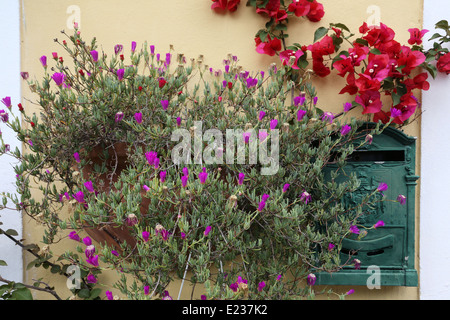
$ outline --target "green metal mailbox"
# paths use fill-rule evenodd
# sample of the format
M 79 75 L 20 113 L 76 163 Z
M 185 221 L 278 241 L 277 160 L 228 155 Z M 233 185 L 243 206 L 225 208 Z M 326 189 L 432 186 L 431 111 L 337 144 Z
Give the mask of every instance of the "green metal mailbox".
M 375 135 L 371 144 L 353 153 L 345 167 L 346 173 L 354 172 L 361 181 L 360 188 L 340 201 L 347 207 L 354 207 L 365 194 L 373 192 L 381 182 L 387 183 L 389 189 L 383 192 L 387 199 L 396 200 L 399 194 L 406 196 L 406 201 L 404 205 L 394 201 L 379 201 L 375 207 L 365 208 L 364 213 L 358 220 L 358 224 L 370 227 L 380 220 L 385 222 L 384 226 L 373 230 L 369 230 L 366 236 L 359 240 L 350 238 L 344 239 L 341 252 L 341 263 L 349 260 L 349 254 L 353 254 L 352 258 L 358 259 L 361 263 L 361 268 L 357 270 L 353 266 L 344 268 L 338 272 L 330 273 L 323 272 L 317 273 L 317 284 L 338 285 L 367 285 L 369 277 L 373 277 L 373 272 L 378 272 L 380 286 L 418 286 L 418 278 L 415 266 L 415 188 L 418 177 L 415 173 L 416 138 L 410 137 L 395 128 L 388 127 L 379 135 Z M 330 172 L 337 169 L 336 165 L 330 164 L 325 168 L 325 178 L 330 178 Z M 337 179 L 346 179 L 343 175 Z

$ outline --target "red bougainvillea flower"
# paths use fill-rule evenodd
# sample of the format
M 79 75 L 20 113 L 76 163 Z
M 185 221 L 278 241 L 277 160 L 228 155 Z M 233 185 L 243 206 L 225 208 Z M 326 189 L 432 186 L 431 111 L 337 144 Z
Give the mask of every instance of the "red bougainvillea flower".
M 426 60 L 426 57 L 422 52 L 413 50 L 406 46 L 402 46 L 401 49 L 402 49 L 399 57 L 397 61 L 397 63 L 399 67 L 404 67 L 400 70 L 404 74 L 409 75 L 411 71 L 421 64 Z
M 417 28 L 412 28 L 407 30 L 410 32 L 410 38 L 408 41 L 409 44 L 412 45 L 416 44 L 421 45 L 423 36 L 430 31 L 425 29 L 421 30 Z
M 325 14 L 323 5 L 315 0 L 310 4 L 310 10 L 307 15 L 307 17 L 309 20 L 313 22 L 317 22 L 321 20 L 324 15 Z
M 212 0 L 213 2 L 212 6 L 211 4 L 211 9 L 218 11 L 223 11 L 227 10 L 231 12 L 232 12 L 236 11 L 239 4 L 240 4 L 240 0 Z
M 426 81 L 428 78 L 428 73 L 424 72 L 419 74 L 412 79 L 408 78 L 404 82 L 409 92 L 410 91 L 414 89 L 427 90 L 431 87 L 428 81 Z
M 382 103 L 380 99 L 380 93 L 377 91 L 373 91 L 369 90 L 364 92 L 360 95 L 356 96 L 355 101 L 362 106 L 363 106 L 364 110 L 363 110 L 362 114 L 375 113 L 379 112 L 382 108 Z
M 369 63 L 364 73 L 365 74 L 369 76 L 371 78 L 380 81 L 380 82 L 384 80 L 389 74 L 390 69 L 389 69 L 388 65 L 389 61 L 389 56 L 386 54 L 375 55 L 373 54 L 369 54 L 369 60 L 368 58 Z
M 368 41 L 369 46 L 373 46 L 376 47 L 382 43 L 386 43 L 394 39 L 395 35 L 395 32 L 384 24 L 380 22 L 380 26 L 374 26 L 368 27 L 368 31 L 367 35 L 362 38 L 367 41 Z
M 300 69 L 297 64 L 298 63 L 298 59 L 304 54 L 302 50 L 298 50 L 295 52 L 289 49 L 281 52 L 280 51 L 280 55 L 279 55 L 283 65 L 287 65 L 293 68 L 294 69 Z
M 328 55 L 334 53 L 335 49 L 333 42 L 333 38 L 327 35 L 325 35 L 321 40 L 313 44 L 308 46 L 307 49 L 311 51 L 313 60 L 313 70 L 319 77 L 324 77 L 330 74 L 330 69 L 324 65 L 323 60 L 324 62 L 323 56 Z
M 397 105 L 393 107 L 401 111 L 401 115 L 398 116 L 394 118 L 393 122 L 397 124 L 402 124 L 414 114 L 418 105 L 416 98 L 411 94 L 413 93 L 407 93 L 401 97 L 400 101 L 401 102 Z
M 354 72 L 354 66 L 352 59 L 349 57 L 344 56 L 346 55 L 342 55 L 339 57 L 343 59 L 334 62 L 333 67 L 338 71 L 339 71 L 338 75 L 342 77 L 345 77 L 346 74 Z
M 257 8 L 256 11 L 259 14 L 267 14 L 269 17 L 274 18 L 277 16 L 278 12 L 280 9 L 280 0 L 269 0 L 265 7 L 263 8 Z
M 274 38 L 273 41 L 270 36 L 267 36 L 267 40 L 263 43 L 259 37 L 255 38 L 256 47 L 256 51 L 261 54 L 266 54 L 270 56 L 274 56 L 276 53 L 282 49 L 282 45 L 280 40 L 278 38 Z
M 446 73 L 447 75 L 450 74 L 450 53 L 446 53 L 446 54 L 439 57 L 437 62 L 436 66 L 439 72 Z
M 293 1 L 288 7 L 288 11 L 293 13 L 298 17 L 305 16 L 309 13 L 310 9 L 310 2 L 306 0 L 300 0 L 298 1 Z

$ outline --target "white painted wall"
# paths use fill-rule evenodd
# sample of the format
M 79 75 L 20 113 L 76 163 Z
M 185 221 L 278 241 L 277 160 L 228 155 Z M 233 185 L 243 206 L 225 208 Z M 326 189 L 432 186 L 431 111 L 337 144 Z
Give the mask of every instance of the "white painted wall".
M 444 74 L 439 76 L 434 80 L 430 78 L 431 89 L 423 92 L 423 110 L 421 140 L 422 156 L 420 180 L 420 271 L 420 299 L 450 299 L 450 161 L 450 147 L 448 114 L 450 110 L 450 77 Z M 431 31 L 425 36 L 429 37 L 436 32 L 434 24 L 443 19 L 450 21 L 450 0 L 424 0 L 424 28 Z
M 20 27 L 19 0 L 0 0 L 1 13 L 0 26 L 0 42 L 1 46 L 0 55 L 1 70 L 0 75 L 0 100 L 7 96 L 11 97 L 14 113 L 19 115 L 17 105 L 21 100 L 20 53 Z M 7 261 L 8 267 L 0 266 L 0 275 L 6 279 L 18 282 L 23 280 L 22 250 L 9 239 L 0 234 L 0 260 Z M 12 168 L 14 161 L 13 157 L 3 156 L 0 159 L 0 192 L 15 193 L 15 174 Z M 3 222 L 2 229 L 14 229 L 19 232 L 18 240 L 21 238 L 22 230 L 22 221 L 20 213 L 14 210 L 0 210 L 0 221 Z M 22 148 L 14 134 L 4 123 L 0 123 L 0 129 L 5 143 L 10 144 L 12 151 L 17 147 Z M 7 109 L 5 105 L 0 102 L 0 109 Z

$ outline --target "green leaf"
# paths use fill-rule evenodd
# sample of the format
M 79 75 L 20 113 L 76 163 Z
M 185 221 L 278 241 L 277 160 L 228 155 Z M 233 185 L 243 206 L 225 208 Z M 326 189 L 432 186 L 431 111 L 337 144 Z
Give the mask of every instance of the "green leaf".
M 5 234 L 12 236 L 18 236 L 18 235 L 17 231 L 12 229 L 9 229 L 5 231 Z
M 91 299 L 94 299 L 98 297 L 102 291 L 100 288 L 96 288 L 92 290 L 91 291 L 89 298 Z
M 33 298 L 31 292 L 28 288 L 22 288 L 12 292 L 10 300 L 33 300 Z
M 447 30 L 449 29 L 448 21 L 446 20 L 442 20 L 438 22 L 437 22 L 435 26 L 437 28 Z
M 328 30 L 328 28 L 322 27 L 321 27 L 317 29 L 314 34 L 314 42 L 315 42 L 327 34 Z
M 78 294 L 79 297 L 82 298 L 86 299 L 90 297 L 90 291 L 87 289 L 83 289 L 79 291 Z
M 7 264 L 4 260 L 0 260 L 0 266 L 7 266 Z
M 345 25 L 341 23 L 336 23 L 334 24 L 330 24 L 334 27 L 339 28 L 343 30 L 347 30 L 346 31 L 350 32 L 349 28 Z
M 374 48 L 370 50 L 370 53 L 377 55 L 380 55 L 381 53 L 381 51 L 379 49 L 375 48 Z

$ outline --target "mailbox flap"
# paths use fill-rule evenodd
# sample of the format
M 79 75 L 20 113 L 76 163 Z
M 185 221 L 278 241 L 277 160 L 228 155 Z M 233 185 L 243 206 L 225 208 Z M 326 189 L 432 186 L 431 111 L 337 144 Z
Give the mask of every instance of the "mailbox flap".
M 377 239 L 367 240 L 360 240 L 344 239 L 342 243 L 342 248 L 345 250 L 352 251 L 352 250 L 356 251 L 375 252 L 389 248 L 392 248 L 394 244 L 394 236 L 391 234 Z

